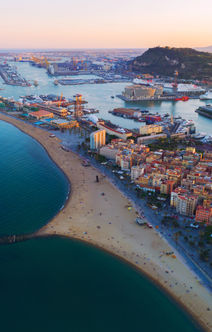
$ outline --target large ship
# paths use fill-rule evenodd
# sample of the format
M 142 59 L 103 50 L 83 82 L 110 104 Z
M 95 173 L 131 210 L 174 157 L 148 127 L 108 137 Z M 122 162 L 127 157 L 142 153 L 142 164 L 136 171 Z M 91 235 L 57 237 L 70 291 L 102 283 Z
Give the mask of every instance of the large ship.
M 200 95 L 200 100 L 212 100 L 212 90 L 210 90 L 205 93 L 206 94 Z
M 207 105 L 205 106 L 200 106 L 196 111 L 197 113 L 204 116 L 212 119 L 212 105 Z
M 108 120 L 99 120 L 96 125 L 100 129 L 106 130 L 107 134 L 121 138 L 125 140 L 129 137 L 131 137 L 133 132 L 125 128 L 121 128 L 116 125 L 112 123 Z

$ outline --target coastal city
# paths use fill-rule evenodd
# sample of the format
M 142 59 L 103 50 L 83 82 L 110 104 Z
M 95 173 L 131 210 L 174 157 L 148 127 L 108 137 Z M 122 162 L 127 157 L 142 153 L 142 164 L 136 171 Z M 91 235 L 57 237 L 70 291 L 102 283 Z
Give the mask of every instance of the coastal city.
M 27 331 L 119 332 L 138 331 L 189 332 L 212 331 L 212 108 L 212 54 L 210 12 L 202 9 L 210 6 L 207 0 L 200 4 L 189 4 L 179 0 L 177 4 L 165 1 L 160 4 L 153 2 L 89 1 L 52 3 L 42 2 L 42 6 L 21 0 L 18 4 L 12 0 L 2 8 L 2 31 L 0 53 L 0 252 L 1 269 L 0 279 L 2 331 Z M 180 18 L 176 26 L 177 14 Z
M 86 60 L 82 60 L 72 57 L 70 62 L 55 62 L 58 57 L 62 61 L 64 54 L 48 57 L 21 54 L 2 57 L 14 63 L 23 62 L 47 71 L 48 75 L 79 75 L 87 70 L 86 74 L 101 75 L 102 80 L 109 77 L 112 82 L 131 81 L 131 85 L 127 85 L 121 95 L 111 96 L 111 99 L 119 98 L 132 101 L 129 107 L 120 107 L 107 111 L 116 119 L 122 118 L 126 124 L 124 128 L 118 124 L 102 118 L 99 110 L 89 107 L 89 103 L 80 93 L 68 97 L 52 94 L 19 96 L 17 101 L 12 98 L 0 97 L 0 108 L 2 112 L 38 127 L 50 131 L 52 137 L 57 136 L 61 138 L 66 131 L 70 134 L 67 142 L 66 138 L 61 147 L 66 151 L 77 149 L 91 158 L 98 160 L 101 166 L 108 169 L 116 175 L 116 181 L 124 183 L 132 189 L 141 200 L 146 200 L 147 207 L 155 212 L 155 225 L 160 221 L 170 234 L 170 227 L 176 231 L 171 235 L 175 242 L 181 238 L 183 249 L 188 256 L 192 254 L 197 264 L 211 277 L 211 258 L 212 194 L 211 166 L 212 162 L 212 136 L 197 132 L 194 120 L 186 120 L 179 116 L 174 116 L 173 112 L 164 114 L 133 106 L 134 101 L 138 101 L 165 99 L 171 102 L 185 102 L 190 99 L 211 100 L 210 80 L 196 85 L 196 81 L 190 83 L 178 81 L 178 75 L 175 71 L 173 78 L 162 78 L 147 74 L 140 76 L 133 72 L 126 74 L 125 66 L 120 64 L 124 57 L 113 55 L 98 54 L 93 61 L 90 54 Z M 135 222 L 140 225 L 152 226 L 142 210 Z M 206 117 L 210 117 L 210 105 L 200 107 L 195 111 Z M 8 78 L 4 83 L 21 85 L 22 81 L 29 85 L 26 79 L 15 82 L 14 78 Z M 126 128 L 128 119 L 137 124 L 137 128 L 131 129 Z M 85 80 L 86 85 L 93 84 L 107 83 L 94 80 Z M 80 136 L 83 129 L 84 139 Z M 115 73 L 117 65 L 119 75 Z M 59 79 L 54 84 L 61 84 Z M 90 166 L 90 161 L 83 165 Z M 71 133 L 75 130 L 75 138 Z M 9 64 L 1 66 L 8 68 Z M 15 72 L 16 77 L 21 77 Z M 129 58 L 132 54 L 126 54 Z M 115 63 L 118 57 L 118 65 Z

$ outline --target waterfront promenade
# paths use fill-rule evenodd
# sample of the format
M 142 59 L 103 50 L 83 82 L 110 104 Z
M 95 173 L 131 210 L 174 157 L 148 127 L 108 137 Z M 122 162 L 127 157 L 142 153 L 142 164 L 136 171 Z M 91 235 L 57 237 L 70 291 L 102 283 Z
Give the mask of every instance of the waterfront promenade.
M 2 114 L 0 114 L 0 119 L 11 123 L 36 139 L 42 144 L 52 158 L 64 172 L 71 182 L 71 195 L 65 206 L 52 221 L 34 235 L 39 236 L 58 235 L 67 236 L 88 242 L 112 253 L 127 261 L 146 274 L 168 292 L 182 305 L 209 331 L 212 329 L 212 317 L 211 319 L 212 301 L 211 294 L 198 280 L 198 279 L 183 262 L 181 257 L 177 254 L 176 260 L 162 253 L 173 250 L 170 246 L 154 229 L 142 228 L 135 224 L 135 219 L 137 214 L 134 208 L 129 211 L 127 207 L 131 204 L 120 192 L 104 175 L 92 167 L 83 167 L 81 158 L 73 152 L 68 152 L 61 149 L 60 141 L 56 138 L 50 138 L 48 132 L 32 126 L 28 124 Z M 99 176 L 100 182 L 96 183 L 96 175 Z

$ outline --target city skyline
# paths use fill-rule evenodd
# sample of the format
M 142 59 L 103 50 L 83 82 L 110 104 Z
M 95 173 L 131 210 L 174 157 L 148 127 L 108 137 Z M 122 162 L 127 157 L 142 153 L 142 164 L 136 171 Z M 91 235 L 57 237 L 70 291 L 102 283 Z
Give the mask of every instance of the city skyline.
M 210 19 L 210 11 L 204 10 L 211 7 L 209 0 L 200 1 L 196 0 L 184 2 L 183 0 L 176 2 L 149 0 L 148 3 L 139 0 L 127 1 L 118 0 L 115 2 L 111 0 L 105 1 L 92 0 L 88 2 L 81 0 L 77 2 L 62 0 L 60 2 L 52 1 L 50 6 L 46 1 L 37 0 L 35 7 L 34 3 L 24 0 L 20 0 L 17 4 L 14 0 L 10 0 L 2 6 L 2 18 L 0 24 L 0 31 L 1 49 L 14 48 L 65 48 L 69 49 L 74 48 L 147 48 L 156 46 L 197 47 L 206 47 L 212 44 L 212 25 Z

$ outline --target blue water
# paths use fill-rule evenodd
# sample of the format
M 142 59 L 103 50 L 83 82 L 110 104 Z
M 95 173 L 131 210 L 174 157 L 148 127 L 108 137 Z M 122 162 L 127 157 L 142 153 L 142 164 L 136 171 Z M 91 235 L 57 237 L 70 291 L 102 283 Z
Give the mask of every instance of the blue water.
M 50 159 L 43 148 L 33 139 L 6 122 L 0 121 L 0 235 L 7 234 L 17 234 L 35 231 L 42 226 L 55 215 L 64 203 L 69 190 L 69 185 L 67 180 L 63 174 Z
M 201 101 L 196 99 L 185 102 L 181 101 L 175 102 L 171 101 L 157 102 L 149 102 L 127 103 L 117 98 L 112 99 L 111 96 L 115 96 L 122 93 L 125 86 L 130 83 L 124 83 L 92 84 L 88 84 L 76 86 L 55 86 L 54 83 L 55 78 L 48 76 L 45 69 L 37 68 L 32 66 L 28 63 L 16 63 L 17 69 L 22 76 L 32 82 L 37 79 L 39 86 L 37 87 L 32 86 L 30 87 L 16 87 L 3 84 L 1 77 L 0 80 L 0 88 L 4 88 L 0 93 L 2 96 L 9 97 L 13 96 L 17 101 L 21 95 L 34 94 L 46 94 L 53 93 L 59 95 L 63 92 L 64 97 L 71 97 L 77 93 L 81 93 L 85 99 L 89 102 L 88 107 L 95 108 L 100 110 L 99 117 L 110 120 L 119 125 L 130 129 L 137 128 L 141 125 L 133 120 L 127 120 L 119 117 L 118 118 L 107 112 L 117 107 L 138 107 L 142 109 L 147 109 L 154 113 L 158 112 L 159 114 L 171 113 L 175 116 L 180 116 L 188 120 L 192 119 L 195 123 L 198 132 L 203 132 L 209 135 L 212 135 L 212 119 L 208 119 L 194 112 L 200 105 L 204 105 L 210 103 L 212 104 L 212 101 Z M 74 76 L 72 78 L 88 78 L 93 76 Z
M 1 297 L 0 306 L 1 330 L 5 332 L 10 331 L 32 332 L 36 331 L 67 332 L 120 332 L 153 332 L 157 331 L 166 332 L 193 332 L 200 331 L 181 310 L 173 303 L 158 289 L 154 285 L 132 268 L 108 254 L 82 243 L 58 237 L 56 238 L 36 239 L 8 246 L 0 246 L 0 262 L 1 266 L 0 281 L 0 291 Z

